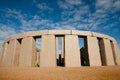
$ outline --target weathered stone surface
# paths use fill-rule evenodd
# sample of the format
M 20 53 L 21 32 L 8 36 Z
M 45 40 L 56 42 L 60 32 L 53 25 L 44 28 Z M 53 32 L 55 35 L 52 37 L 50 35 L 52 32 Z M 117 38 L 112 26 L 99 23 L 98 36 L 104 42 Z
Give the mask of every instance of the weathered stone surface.
M 7 53 L 7 51 L 8 43 L 4 43 L 2 48 L 2 52 L 0 65 L 3 66 L 5 66 L 5 61 Z
M 56 57 L 58 59 L 59 58 L 58 47 L 58 37 L 54 38 L 56 39 L 56 44 L 55 47 L 56 45 L 55 49 Z
M 55 36 L 53 35 L 43 35 L 42 37 L 41 48 L 40 61 L 40 66 L 43 67 L 56 67 L 56 61 L 55 48 Z
M 91 32 L 89 31 L 82 31 L 76 30 L 72 30 L 72 35 L 76 35 L 83 36 L 92 36 Z
M 78 42 L 78 36 L 72 35 L 65 35 L 65 66 L 68 67 L 80 67 L 81 66 L 80 59 L 80 52 Z
M 62 51 L 61 55 L 62 53 L 62 58 L 65 58 L 65 39 L 66 38 L 62 37 Z
M 35 39 L 32 37 L 27 37 L 23 39 L 22 40 L 21 49 L 20 53 L 19 62 L 19 66 L 32 66 L 30 67 L 35 66 L 35 49 L 36 51 L 35 44 Z
M 15 44 L 15 48 L 14 46 L 15 50 L 13 58 L 13 66 L 19 66 L 19 58 L 21 46 L 21 44 L 18 40 L 14 40 L 16 41 Z
M 15 66 L 15 63 L 17 63 L 15 59 L 17 52 L 16 52 L 17 50 L 16 49 L 17 48 L 17 40 L 12 40 L 9 42 L 8 47 L 7 46 L 6 54 L 4 59 L 4 66 Z M 17 65 L 17 64 L 16 64 Z
M 119 54 L 120 51 L 119 51 L 117 43 L 113 42 L 112 43 L 113 54 L 115 62 L 116 65 L 120 65 L 120 52 Z
M 105 54 L 105 58 L 106 62 L 105 65 L 115 65 L 113 57 L 112 46 L 111 48 L 110 40 L 106 39 L 102 39 L 101 44 L 102 45 L 104 46 L 101 48 L 101 53 L 104 54 Z
M 119 49 L 117 45 L 117 43 L 115 39 L 107 35 L 102 34 L 94 32 L 88 31 L 69 30 L 42 30 L 40 31 L 36 31 L 19 34 L 6 39 L 3 45 L 2 56 L 0 62 L 0 66 L 28 66 L 32 67 L 37 65 L 38 63 L 40 66 L 41 67 L 54 67 L 59 66 L 72 67 L 87 66 L 92 66 L 111 65 L 120 65 L 120 56 Z M 40 37 L 42 41 L 41 45 L 40 52 L 36 52 L 36 43 L 35 39 Z M 80 37 L 84 38 L 84 43 L 80 43 L 85 45 L 84 46 L 82 49 L 79 49 L 78 37 Z M 58 37 L 61 37 L 62 39 L 62 44 L 59 44 L 62 46 L 61 55 L 58 54 L 59 51 L 58 46 Z M 59 60 L 62 65 L 56 64 L 58 63 L 57 60 L 59 57 Z M 83 52 L 81 53 L 79 52 L 83 50 Z M 82 58 L 81 56 L 82 54 Z
M 88 49 L 89 60 L 90 66 L 101 66 L 100 52 L 99 50 L 98 41 L 96 37 L 89 37 L 88 35 L 87 39 L 87 43 Z
M 49 34 L 60 35 L 71 34 L 71 31 L 69 30 L 49 30 Z

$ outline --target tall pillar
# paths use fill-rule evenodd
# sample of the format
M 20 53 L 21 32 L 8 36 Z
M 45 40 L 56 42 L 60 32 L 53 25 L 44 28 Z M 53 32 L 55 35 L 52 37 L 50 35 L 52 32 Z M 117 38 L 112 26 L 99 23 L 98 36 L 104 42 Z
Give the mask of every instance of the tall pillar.
M 78 41 L 78 36 L 74 35 L 65 35 L 65 66 L 68 67 L 77 67 L 81 66 L 80 55 L 80 53 Z
M 65 42 L 64 44 L 65 41 L 63 36 L 62 38 L 62 58 L 64 58 L 65 54 Z
M 13 58 L 13 66 L 19 66 L 19 58 L 21 46 L 21 43 L 17 40 L 15 40 L 15 52 Z
M 98 41 L 96 37 L 91 37 L 87 36 L 87 44 L 88 48 L 89 62 L 90 66 L 101 66 L 100 52 L 99 50 Z
M 5 57 L 3 60 L 4 67 L 5 66 L 18 66 L 18 57 L 19 51 L 17 51 L 18 47 L 18 41 L 16 40 L 11 40 L 8 45 L 6 53 L 4 57 Z M 17 58 L 16 59 L 16 57 L 17 57 Z
M 56 60 L 55 47 L 55 36 L 53 35 L 43 35 L 42 38 L 41 48 L 40 61 L 40 66 L 43 67 L 55 67 L 56 65 Z
M 116 65 L 120 65 L 120 54 L 118 46 L 116 42 L 112 42 L 112 46 L 114 57 L 115 63 Z
M 105 65 L 115 65 L 113 55 L 112 48 L 110 42 L 110 40 L 106 39 L 102 39 L 101 42 L 101 47 L 102 45 L 101 50 L 101 54 L 104 54 L 105 56 Z
M 35 66 L 35 59 L 36 45 L 35 47 L 36 43 L 35 45 L 35 39 L 32 37 L 27 37 L 22 39 L 22 41 L 21 45 L 22 43 L 21 48 L 19 60 L 19 66 L 24 66 L 22 67 L 26 66 L 30 66 L 28 67 Z
M 56 48 L 55 46 L 56 50 L 55 48 L 56 53 L 55 51 L 57 59 L 59 59 L 59 55 L 58 51 L 59 53 L 58 48 L 58 37 L 56 37 Z
M 7 50 L 8 43 L 6 43 L 8 42 L 4 43 L 2 47 L 2 51 L 1 62 L 0 61 L 1 64 L 0 65 L 3 66 L 6 64 L 4 63 L 6 58 Z

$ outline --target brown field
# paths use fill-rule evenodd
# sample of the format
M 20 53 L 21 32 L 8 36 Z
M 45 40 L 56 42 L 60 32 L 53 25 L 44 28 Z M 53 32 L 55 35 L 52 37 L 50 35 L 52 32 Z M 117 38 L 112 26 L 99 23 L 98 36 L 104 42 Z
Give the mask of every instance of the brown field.
M 88 67 L 72 68 L 66 68 L 62 67 L 52 68 L 39 68 L 35 67 L 37 68 L 23 67 L 0 67 L 0 80 L 120 80 L 120 66 L 111 66 L 107 67 Z

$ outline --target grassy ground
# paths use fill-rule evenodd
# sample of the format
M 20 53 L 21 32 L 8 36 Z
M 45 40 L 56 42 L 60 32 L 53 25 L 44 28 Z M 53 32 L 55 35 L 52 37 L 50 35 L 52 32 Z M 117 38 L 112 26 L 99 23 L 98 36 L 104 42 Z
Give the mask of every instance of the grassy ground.
M 71 68 L 58 67 L 54 68 L 40 68 L 34 67 L 36 68 L 24 67 L 0 67 L 0 80 L 120 80 L 120 66 L 110 66 L 108 67 L 87 67 Z

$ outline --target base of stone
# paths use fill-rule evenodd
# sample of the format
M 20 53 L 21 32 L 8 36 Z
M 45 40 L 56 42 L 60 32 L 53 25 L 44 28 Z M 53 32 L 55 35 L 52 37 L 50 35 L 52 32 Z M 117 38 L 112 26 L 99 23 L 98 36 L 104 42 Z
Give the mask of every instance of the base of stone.
M 104 66 L 100 67 L 87 67 L 71 68 L 58 67 L 56 68 L 41 68 L 33 67 L 35 68 L 27 67 L 0 67 L 0 80 L 119 80 L 120 78 L 120 66 Z

